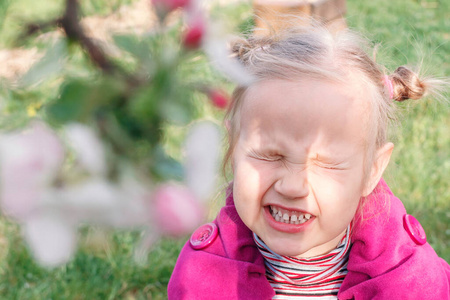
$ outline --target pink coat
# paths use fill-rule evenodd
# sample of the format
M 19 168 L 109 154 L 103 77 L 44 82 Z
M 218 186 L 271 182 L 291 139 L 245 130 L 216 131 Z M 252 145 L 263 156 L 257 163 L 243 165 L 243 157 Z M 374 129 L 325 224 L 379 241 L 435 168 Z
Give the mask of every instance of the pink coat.
M 399 199 L 394 196 L 382 179 L 363 209 L 364 220 L 357 227 L 352 236 L 353 245 L 349 256 L 348 273 L 338 293 L 338 299 L 450 299 L 450 266 L 443 259 L 439 258 L 428 243 L 422 245 L 408 233 L 409 229 L 404 223 L 405 208 Z M 168 299 L 270 299 L 275 295 L 265 276 L 264 261 L 253 240 L 251 231 L 243 224 L 236 211 L 231 193 L 214 223 L 218 226 L 219 235 L 211 244 L 200 250 L 194 250 L 188 241 L 181 252 L 169 283 L 168 290 Z

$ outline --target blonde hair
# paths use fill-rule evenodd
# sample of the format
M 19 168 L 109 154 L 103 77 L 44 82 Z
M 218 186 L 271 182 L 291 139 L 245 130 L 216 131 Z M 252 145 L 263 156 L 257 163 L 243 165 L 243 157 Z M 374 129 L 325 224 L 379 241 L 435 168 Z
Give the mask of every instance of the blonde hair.
M 350 30 L 346 30 L 333 34 L 322 26 L 316 24 L 308 27 L 292 27 L 280 32 L 264 36 L 253 36 L 236 39 L 232 44 L 231 48 L 235 56 L 251 75 L 258 81 L 270 79 L 299 80 L 306 77 L 321 80 L 328 80 L 345 83 L 349 78 L 349 74 L 356 75 L 367 92 L 367 97 L 361 100 L 370 101 L 371 115 L 367 118 L 368 130 L 366 145 L 367 149 L 366 167 L 370 166 L 375 150 L 383 146 L 387 141 L 387 131 L 390 122 L 395 120 L 395 107 L 393 100 L 402 101 L 408 99 L 419 99 L 425 95 L 434 81 L 421 78 L 417 74 L 406 66 L 400 67 L 392 74 L 387 77 L 392 84 L 393 91 L 389 91 L 383 81 L 385 75 L 384 68 L 376 63 L 367 53 L 370 48 L 366 40 Z M 235 145 L 239 136 L 240 124 L 240 110 L 249 86 L 237 86 L 233 93 L 233 100 L 229 108 L 226 118 L 229 129 L 229 147 L 225 155 L 223 166 L 225 170 L 230 161 Z M 393 99 L 389 98 L 393 93 Z

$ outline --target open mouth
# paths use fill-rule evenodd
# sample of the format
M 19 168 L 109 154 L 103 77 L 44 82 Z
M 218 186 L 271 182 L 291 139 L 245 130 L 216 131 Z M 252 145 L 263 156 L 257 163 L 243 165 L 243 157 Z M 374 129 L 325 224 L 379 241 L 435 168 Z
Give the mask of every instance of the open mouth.
M 306 222 L 311 219 L 312 215 L 307 213 L 303 213 L 299 211 L 292 211 L 283 209 L 279 207 L 276 207 L 272 205 L 269 206 L 270 213 L 274 219 L 278 222 L 289 224 L 302 224 Z

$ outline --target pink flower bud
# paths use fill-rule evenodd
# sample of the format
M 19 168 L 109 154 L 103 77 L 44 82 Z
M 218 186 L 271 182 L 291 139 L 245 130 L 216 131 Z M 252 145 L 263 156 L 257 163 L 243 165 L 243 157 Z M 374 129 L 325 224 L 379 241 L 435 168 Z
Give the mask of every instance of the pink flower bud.
M 189 5 L 190 4 L 190 0 L 151 0 L 152 5 L 154 6 L 158 14 L 165 15 L 178 8 L 183 8 Z
M 208 92 L 208 95 L 213 104 L 217 107 L 223 109 L 227 107 L 228 105 L 229 100 L 227 95 L 222 91 L 213 89 Z
M 205 32 L 205 26 L 203 22 L 198 21 L 193 24 L 194 25 L 189 26 L 183 37 L 183 45 L 188 49 L 195 49 L 199 48 L 202 42 Z
M 154 195 L 154 218 L 158 227 L 162 234 L 177 237 L 192 232 L 201 222 L 203 218 L 203 209 L 191 191 L 185 187 L 173 184 L 166 184 L 157 189 Z

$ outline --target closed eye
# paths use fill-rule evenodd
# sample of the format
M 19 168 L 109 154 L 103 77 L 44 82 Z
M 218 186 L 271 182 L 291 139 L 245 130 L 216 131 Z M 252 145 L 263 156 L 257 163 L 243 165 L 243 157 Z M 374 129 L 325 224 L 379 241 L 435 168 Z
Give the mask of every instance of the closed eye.
M 317 153 L 315 158 L 312 159 L 312 163 L 316 166 L 317 166 L 323 169 L 332 170 L 345 170 L 349 169 L 348 161 L 346 159 L 342 160 L 336 160 L 336 158 L 333 158 L 320 155 Z
M 315 164 L 317 166 L 324 169 L 333 170 L 344 170 L 348 169 L 342 164 L 326 163 L 316 161 Z
M 249 157 L 259 160 L 264 161 L 270 162 L 274 162 L 282 160 L 283 157 L 281 155 L 273 154 L 268 155 L 260 153 L 258 153 L 252 150 L 248 154 Z

